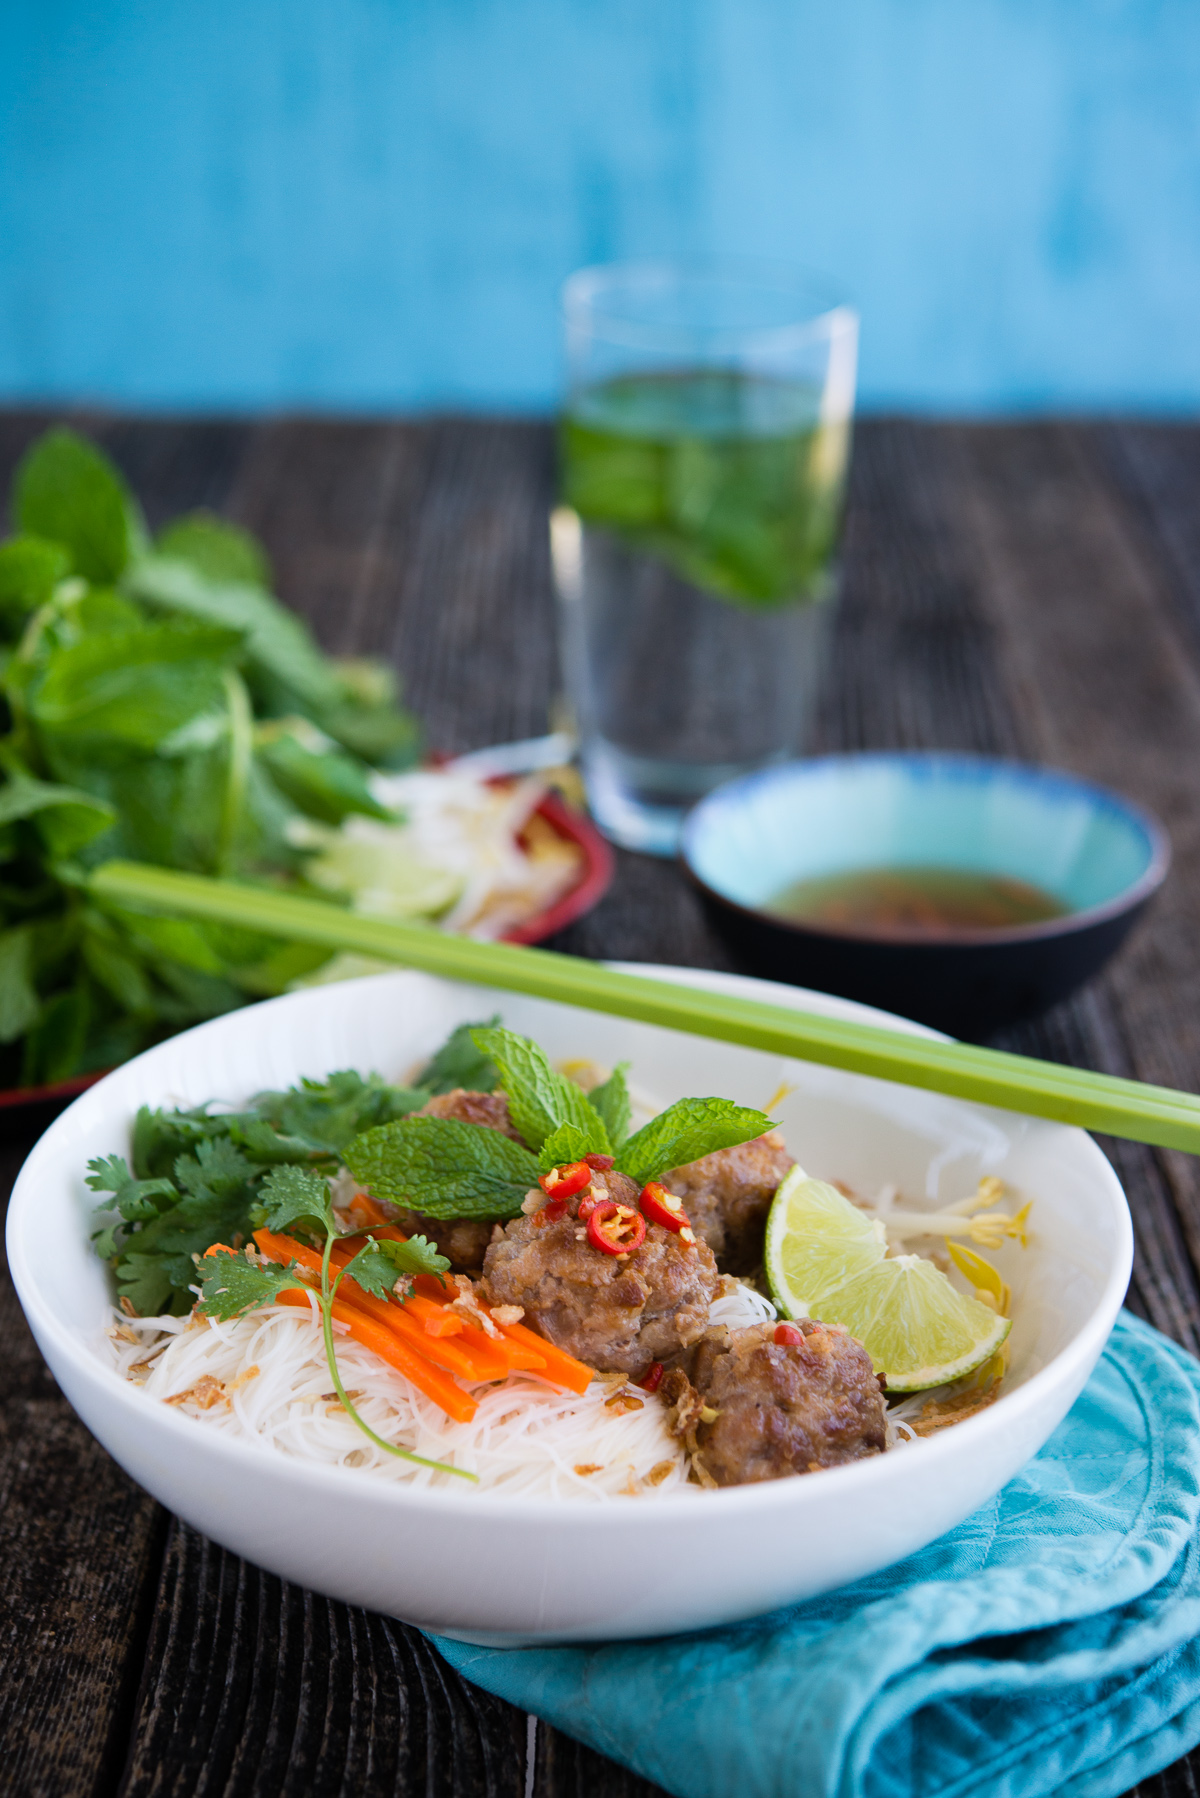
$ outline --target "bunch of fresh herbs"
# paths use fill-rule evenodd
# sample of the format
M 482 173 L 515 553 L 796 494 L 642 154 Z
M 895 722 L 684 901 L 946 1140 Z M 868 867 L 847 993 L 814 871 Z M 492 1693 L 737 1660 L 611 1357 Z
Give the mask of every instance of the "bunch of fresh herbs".
M 163 918 L 97 902 L 85 892 L 86 872 L 115 855 L 179 869 L 303 888 L 303 857 L 288 838 L 297 815 L 336 825 L 351 813 L 388 818 L 369 790 L 371 768 L 410 766 L 418 753 L 415 724 L 397 705 L 391 672 L 378 664 L 332 660 L 320 651 L 301 621 L 274 599 L 266 555 L 249 534 L 202 512 L 177 519 L 152 539 L 134 497 L 108 459 L 82 437 L 60 428 L 39 439 L 18 467 L 10 507 L 17 534 L 0 544 L 0 1039 L 0 1085 L 50 1083 L 118 1062 L 164 1034 L 282 988 L 326 959 L 327 953 L 238 929 Z

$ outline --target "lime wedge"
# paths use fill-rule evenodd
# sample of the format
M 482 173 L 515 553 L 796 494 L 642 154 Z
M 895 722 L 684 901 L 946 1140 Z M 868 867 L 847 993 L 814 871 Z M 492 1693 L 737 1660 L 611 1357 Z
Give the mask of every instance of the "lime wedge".
M 976 1300 L 957 1291 L 934 1264 L 914 1254 L 887 1258 L 883 1227 L 826 1184 L 807 1178 L 798 1167 L 780 1185 L 769 1214 L 766 1243 L 766 1271 L 773 1299 L 784 1317 L 815 1316 L 828 1323 L 839 1323 L 864 1344 L 891 1391 L 915 1391 L 951 1382 L 973 1371 L 994 1355 L 1009 1333 L 1010 1322 Z

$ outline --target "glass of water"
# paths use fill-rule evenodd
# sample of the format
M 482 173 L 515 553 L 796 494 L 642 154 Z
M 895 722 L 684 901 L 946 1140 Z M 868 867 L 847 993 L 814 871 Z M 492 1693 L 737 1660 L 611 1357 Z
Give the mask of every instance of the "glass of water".
M 551 547 L 561 613 L 564 676 L 579 735 L 589 801 L 601 829 L 622 846 L 673 855 L 685 811 L 714 784 L 801 751 L 811 723 L 836 588 L 836 561 L 854 404 L 858 319 L 849 307 L 801 271 L 715 261 L 611 265 L 580 271 L 564 287 L 569 385 L 560 429 L 561 499 L 551 518 Z

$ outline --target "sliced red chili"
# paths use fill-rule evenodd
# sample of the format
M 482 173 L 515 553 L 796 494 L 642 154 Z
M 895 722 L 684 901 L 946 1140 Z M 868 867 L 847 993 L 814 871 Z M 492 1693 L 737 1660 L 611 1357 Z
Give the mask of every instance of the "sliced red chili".
M 578 1208 L 578 1217 L 581 1222 L 586 1222 L 598 1204 L 604 1201 L 601 1196 L 594 1196 L 595 1188 L 583 1197 Z
M 587 1237 L 592 1246 L 610 1255 L 623 1255 L 637 1249 L 646 1237 L 646 1220 L 630 1207 L 618 1204 L 610 1199 L 596 1204 L 587 1220 Z
M 689 1220 L 682 1207 L 682 1201 L 658 1182 L 649 1182 L 644 1186 L 640 1198 L 641 1212 L 652 1222 L 657 1223 L 671 1231 L 681 1233 L 688 1231 L 688 1240 L 693 1240 L 690 1230 Z
M 551 1198 L 564 1199 L 580 1191 L 591 1183 L 592 1170 L 584 1160 L 573 1163 L 562 1164 L 552 1168 L 545 1174 L 539 1177 L 539 1184 Z
M 782 1322 L 776 1325 L 774 1333 L 774 1341 L 777 1346 L 798 1346 L 804 1342 L 804 1332 L 793 1323 Z
M 665 1371 L 664 1365 L 659 1362 L 654 1362 L 638 1385 L 649 1394 L 656 1392 L 663 1379 Z
M 611 1170 L 614 1165 L 614 1157 L 597 1153 L 588 1153 L 584 1158 L 588 1166 L 596 1172 L 605 1172 Z

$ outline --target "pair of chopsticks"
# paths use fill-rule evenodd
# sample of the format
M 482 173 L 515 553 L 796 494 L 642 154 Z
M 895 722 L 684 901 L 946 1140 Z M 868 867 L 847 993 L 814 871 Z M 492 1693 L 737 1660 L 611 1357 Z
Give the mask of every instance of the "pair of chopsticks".
M 1017 1111 L 1145 1143 L 1200 1153 L 1200 1096 L 956 1042 L 940 1042 L 736 996 L 619 972 L 597 963 L 549 951 L 447 935 L 433 927 L 375 920 L 312 899 L 115 860 L 100 867 L 89 878 L 95 898 L 142 910 L 242 926 L 280 937 L 364 955 L 450 978 L 521 993 L 696 1034 Z

